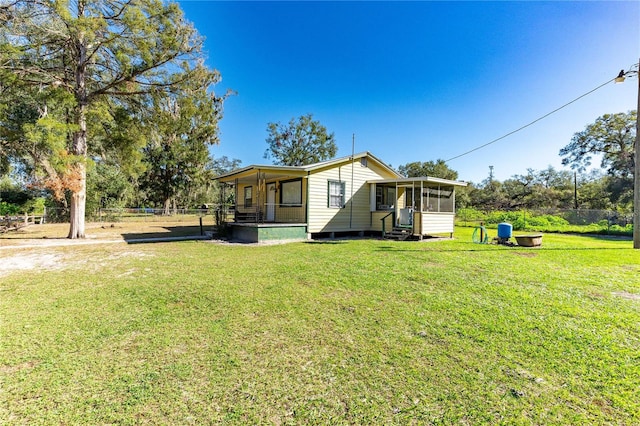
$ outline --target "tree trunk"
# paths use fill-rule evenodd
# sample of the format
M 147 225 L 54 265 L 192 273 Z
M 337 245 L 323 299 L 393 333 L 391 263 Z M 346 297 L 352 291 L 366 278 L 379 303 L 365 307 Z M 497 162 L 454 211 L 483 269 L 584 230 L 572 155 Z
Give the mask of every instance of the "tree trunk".
M 87 47 L 83 37 L 79 37 L 76 47 L 79 53 L 78 62 L 75 71 L 75 96 L 77 104 L 76 109 L 76 122 L 78 129 L 73 135 L 71 154 L 80 157 L 80 161 L 76 161 L 74 165 L 75 171 L 73 178 L 79 180 L 72 190 L 70 217 L 70 227 L 68 238 L 72 239 L 85 238 L 86 181 L 87 136 L 87 129 L 86 116 L 88 105 L 88 99 L 86 85 L 86 71 Z M 84 2 L 78 2 L 78 16 L 82 16 L 84 12 Z
M 85 219 L 86 197 L 86 169 L 85 164 L 78 164 L 79 181 L 80 189 L 76 192 L 72 192 L 70 208 L 70 228 L 68 238 L 72 239 L 85 238 Z
M 68 238 L 72 239 L 85 238 L 85 221 L 86 199 L 86 161 L 87 152 L 86 131 L 86 105 L 80 105 L 78 109 L 78 125 L 80 130 L 73 135 L 73 146 L 72 153 L 84 159 L 74 164 L 73 177 L 77 182 L 72 189 L 70 208 L 70 228 Z

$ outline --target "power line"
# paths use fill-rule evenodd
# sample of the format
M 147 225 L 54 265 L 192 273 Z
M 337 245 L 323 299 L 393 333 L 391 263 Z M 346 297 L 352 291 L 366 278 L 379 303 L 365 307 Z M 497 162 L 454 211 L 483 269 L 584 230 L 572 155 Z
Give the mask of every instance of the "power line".
M 449 159 L 445 160 L 445 164 L 446 163 L 474 152 L 508 137 L 540 121 L 549 116 L 570 105 L 583 98 L 596 91 L 615 80 L 615 78 L 613 78 L 595 88 L 580 96 L 563 105 L 544 115 L 502 136 L 484 144 Z

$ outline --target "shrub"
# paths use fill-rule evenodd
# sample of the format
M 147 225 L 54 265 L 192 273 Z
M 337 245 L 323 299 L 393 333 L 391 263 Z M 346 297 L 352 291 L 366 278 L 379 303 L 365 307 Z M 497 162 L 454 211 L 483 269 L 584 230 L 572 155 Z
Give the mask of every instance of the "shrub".
M 457 210 L 456 215 L 456 219 L 462 221 L 477 222 L 481 221 L 485 221 L 487 215 L 485 212 L 472 208 L 462 208 Z
M 0 201 L 0 216 L 15 215 L 19 214 L 19 206 L 15 204 L 9 203 L 4 201 Z
M 596 222 L 590 222 L 583 221 L 579 224 L 574 224 L 566 219 L 571 219 L 575 214 L 571 217 L 565 212 L 557 215 L 545 214 L 537 215 L 529 211 L 494 211 L 486 213 L 473 209 L 460 209 L 458 214 L 462 213 L 465 217 L 457 217 L 458 220 L 482 222 L 487 226 L 492 228 L 503 222 L 510 223 L 515 231 L 531 231 L 546 232 L 569 233 L 585 233 L 609 235 L 631 235 L 633 231 L 633 227 L 631 224 L 623 225 L 612 224 L 609 220 L 603 219 Z

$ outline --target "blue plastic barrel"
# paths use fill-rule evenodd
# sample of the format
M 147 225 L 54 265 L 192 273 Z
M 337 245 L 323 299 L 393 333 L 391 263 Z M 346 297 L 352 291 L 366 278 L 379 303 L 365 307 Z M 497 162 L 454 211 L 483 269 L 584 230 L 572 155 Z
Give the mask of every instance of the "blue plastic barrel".
M 512 225 L 508 223 L 500 223 L 497 228 L 498 238 L 507 239 L 512 237 Z

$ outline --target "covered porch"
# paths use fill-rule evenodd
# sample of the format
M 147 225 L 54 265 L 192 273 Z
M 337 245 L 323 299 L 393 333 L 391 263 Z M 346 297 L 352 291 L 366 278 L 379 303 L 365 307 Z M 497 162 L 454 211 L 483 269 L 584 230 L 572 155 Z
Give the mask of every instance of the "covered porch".
M 297 168 L 278 166 L 259 168 L 252 166 L 228 174 L 219 176 L 221 204 L 226 210 L 224 217 L 230 218 L 227 224 L 232 239 L 247 242 L 253 242 L 278 239 L 307 239 L 307 217 L 308 213 L 307 198 L 307 176 Z

